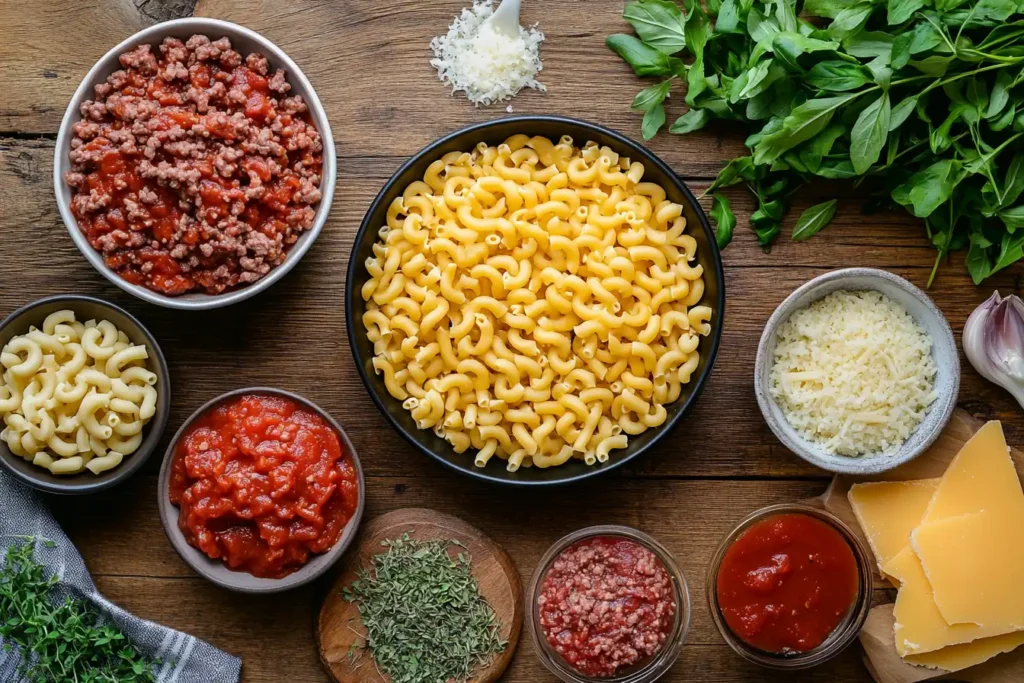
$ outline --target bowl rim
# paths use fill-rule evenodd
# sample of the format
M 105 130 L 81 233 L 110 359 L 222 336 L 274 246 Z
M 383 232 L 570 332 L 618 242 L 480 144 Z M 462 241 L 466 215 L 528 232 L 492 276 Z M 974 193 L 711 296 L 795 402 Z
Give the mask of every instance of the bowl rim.
M 85 75 L 70 100 L 58 130 L 53 159 L 53 180 L 54 194 L 62 221 L 74 244 L 94 269 L 123 291 L 152 304 L 178 310 L 210 310 L 231 305 L 248 299 L 267 289 L 286 275 L 307 253 L 322 232 L 332 207 L 337 175 L 336 149 L 327 113 L 306 75 L 283 49 L 261 34 L 235 23 L 213 18 L 189 17 L 161 22 L 134 33 L 106 52 Z M 62 194 L 66 185 L 63 178 L 70 141 L 72 121 L 82 101 L 88 98 L 93 82 L 110 68 L 104 66 L 127 50 L 141 44 L 154 44 L 171 31 L 183 27 L 190 27 L 199 32 L 221 31 L 228 38 L 243 37 L 253 41 L 288 72 L 288 82 L 296 83 L 306 90 L 305 99 L 323 142 L 323 161 L 320 187 L 322 195 L 312 227 L 303 233 L 287 253 L 284 261 L 255 283 L 221 294 L 190 293 L 194 298 L 171 297 L 128 282 L 106 266 L 101 255 L 88 243 Z
M 96 297 L 76 294 L 58 294 L 41 298 L 19 307 L 0 321 L 0 331 L 5 330 L 17 318 L 47 304 L 61 302 L 89 303 L 122 315 L 136 326 L 144 338 L 158 376 L 158 403 L 156 415 L 146 426 L 150 434 L 158 431 L 158 438 L 146 452 L 137 451 L 126 457 L 127 462 L 96 477 L 96 482 L 76 483 L 61 479 L 39 468 L 39 477 L 31 476 L 12 466 L 7 459 L 15 457 L 4 444 L 0 441 L 0 462 L 5 470 L 19 481 L 39 491 L 62 495 L 84 495 L 106 490 L 126 480 L 139 471 L 157 450 L 169 420 L 172 391 L 170 375 L 166 359 L 156 338 L 135 316 L 117 305 Z
M 159 516 L 166 535 L 175 551 L 188 566 L 203 578 L 218 586 L 235 592 L 251 594 L 268 594 L 282 592 L 308 584 L 330 571 L 356 539 L 366 506 L 366 486 L 364 472 L 358 455 L 344 428 L 326 411 L 310 400 L 297 393 L 273 387 L 256 386 L 235 389 L 216 396 L 203 404 L 186 419 L 175 433 L 165 451 L 158 476 L 157 491 Z M 358 486 L 358 503 L 355 511 L 345 526 L 337 542 L 326 552 L 310 557 L 306 564 L 287 576 L 277 579 L 256 577 L 246 572 L 230 570 L 221 561 L 210 558 L 187 542 L 178 526 L 180 508 L 169 500 L 169 480 L 176 447 L 186 430 L 200 417 L 216 406 L 232 398 L 250 394 L 278 396 L 293 400 L 316 413 L 337 433 L 356 470 Z M 241 582 L 226 580 L 218 569 L 228 572 L 232 579 L 237 575 Z M 310 564 L 319 559 L 321 563 L 310 570 Z
M 757 348 L 753 382 L 757 401 L 764 421 L 784 447 L 808 463 L 832 473 L 855 475 L 880 474 L 894 469 L 915 459 L 924 452 L 936 441 L 951 418 L 956 405 L 960 383 L 960 364 L 955 337 L 947 319 L 928 295 L 905 278 L 883 269 L 867 267 L 850 267 L 832 270 L 812 278 L 798 287 L 778 305 L 765 324 Z M 900 288 L 924 306 L 930 316 L 936 319 L 941 336 L 945 338 L 953 351 L 950 371 L 953 379 L 950 393 L 938 395 L 930 410 L 940 410 L 937 422 L 916 447 L 890 457 L 883 467 L 869 470 L 857 465 L 874 461 L 879 455 L 851 456 L 842 461 L 828 462 L 821 459 L 816 451 L 800 435 L 796 441 L 777 425 L 771 411 L 775 402 L 767 392 L 767 378 L 772 363 L 768 355 L 768 347 L 779 326 L 804 305 L 802 300 L 808 292 L 823 284 L 853 278 L 866 278 L 885 281 Z M 924 423 L 923 421 L 911 434 L 912 439 Z
M 413 155 L 394 172 L 378 193 L 364 215 L 354 239 L 346 272 L 345 303 L 346 331 L 355 366 L 365 388 L 377 408 L 399 434 L 419 451 L 454 471 L 478 480 L 511 487 L 553 487 L 578 482 L 610 472 L 644 454 L 677 426 L 681 419 L 687 415 L 701 395 L 712 373 L 722 339 L 726 301 L 726 291 L 723 260 L 707 215 L 688 186 L 663 160 L 643 145 L 609 128 L 576 118 L 556 115 L 513 115 L 459 128 L 433 141 Z M 653 166 L 666 175 L 691 205 L 708 240 L 718 286 L 718 295 L 714 304 L 718 313 L 714 320 L 703 373 L 695 378 L 692 391 L 675 416 L 659 427 L 649 443 L 627 456 L 617 458 L 599 467 L 595 466 L 573 476 L 543 481 L 515 480 L 493 475 L 488 468 L 476 468 L 470 463 L 465 467 L 448 460 L 422 443 L 415 434 L 403 427 L 385 406 L 365 368 L 356 340 L 356 334 L 365 334 L 353 319 L 354 299 L 359 289 L 353 286 L 363 264 L 356 262 L 355 255 L 367 232 L 376 228 L 370 225 L 371 216 L 378 211 L 385 198 L 412 168 L 425 158 L 435 154 L 437 149 L 459 139 L 494 127 L 512 124 L 529 125 L 547 123 L 577 127 L 609 137 L 626 150 L 636 149 L 649 158 Z

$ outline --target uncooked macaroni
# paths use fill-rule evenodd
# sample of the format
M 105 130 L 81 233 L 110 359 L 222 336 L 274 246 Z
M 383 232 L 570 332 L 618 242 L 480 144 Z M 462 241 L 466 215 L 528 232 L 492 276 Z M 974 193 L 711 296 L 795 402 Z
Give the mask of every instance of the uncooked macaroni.
M 580 149 L 566 136 L 556 144 L 545 138 L 516 135 L 495 147 L 481 143 L 471 152 L 451 152 L 429 166 L 422 181 L 413 182 L 392 204 L 366 267 L 371 277 L 360 291 L 368 306 L 362 320 L 376 352 L 372 362 L 391 395 L 402 401 L 420 427 L 448 440 L 458 453 L 476 448 L 475 465 L 482 467 L 497 454 L 512 472 L 523 466 L 551 467 L 576 457 L 588 464 L 607 461 L 612 450 L 626 447 L 628 437 L 665 423 L 666 405 L 676 400 L 699 364 L 699 337 L 710 333 L 711 308 L 700 304 L 704 290 L 701 266 L 694 263 L 697 241 L 686 233 L 682 206 L 667 200 L 664 188 L 642 180 L 645 167 L 591 142 Z
M 73 311 L 61 310 L 46 317 L 40 330 L 32 326 L 27 334 L 15 337 L 0 351 L 0 415 L 5 425 L 0 437 L 13 453 L 58 475 L 76 474 L 85 470 L 99 474 L 117 466 L 141 445 L 143 427 L 155 415 L 157 398 L 156 375 L 143 366 L 149 352 L 145 346 L 132 344 L 127 336 L 107 320 L 78 322 Z

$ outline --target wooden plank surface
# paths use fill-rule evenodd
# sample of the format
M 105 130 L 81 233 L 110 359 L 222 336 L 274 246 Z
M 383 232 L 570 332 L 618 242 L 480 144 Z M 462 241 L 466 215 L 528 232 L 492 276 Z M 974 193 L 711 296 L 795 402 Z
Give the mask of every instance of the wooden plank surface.
M 124 306 L 144 320 L 160 341 L 171 365 L 174 399 L 169 435 L 194 408 L 223 390 L 265 383 L 301 392 L 331 412 L 348 430 L 368 474 L 367 516 L 407 506 L 432 506 L 476 524 L 509 551 L 525 581 L 546 548 L 564 533 L 600 521 L 628 524 L 653 533 L 679 557 L 690 584 L 694 619 L 687 648 L 666 681 L 868 681 L 855 649 L 813 672 L 787 677 L 751 667 L 731 652 L 715 631 L 704 604 L 704 572 L 715 546 L 735 521 L 755 506 L 818 495 L 828 477 L 784 450 L 763 423 L 751 389 L 754 354 L 763 325 L 777 304 L 800 283 L 829 269 L 855 265 L 884 267 L 924 286 L 935 257 L 921 225 L 902 212 L 863 216 L 860 197 L 844 184 L 825 185 L 802 192 L 778 244 L 766 255 L 745 225 L 752 206 L 742 193 L 733 197 L 739 218 L 735 241 L 725 252 L 728 302 L 722 350 L 712 379 L 697 408 L 668 442 L 626 470 L 574 488 L 531 492 L 491 488 L 460 478 L 419 455 L 391 430 L 369 401 L 351 362 L 343 310 L 344 274 L 356 228 L 378 189 L 403 160 L 433 139 L 463 125 L 507 115 L 503 107 L 476 108 L 447 92 L 428 63 L 430 37 L 444 32 L 453 15 L 470 0 L 57 0 L 30 3 L 0 0 L 0 40 L 5 47 L 0 78 L 0 315 L 44 295 L 65 292 L 95 294 Z M 303 262 L 269 292 L 236 307 L 207 314 L 180 313 L 152 307 L 130 298 L 91 270 L 69 239 L 56 211 L 51 180 L 54 137 L 69 97 L 93 62 L 118 41 L 155 20 L 189 13 L 194 5 L 196 14 L 236 21 L 268 35 L 301 65 L 329 111 L 339 153 L 338 191 L 327 228 Z M 181 562 L 164 537 L 156 512 L 156 457 L 137 478 L 114 491 L 86 499 L 54 500 L 54 507 L 107 596 L 140 615 L 190 632 L 243 658 L 246 682 L 323 682 L 311 631 L 321 584 L 282 597 L 238 597 L 203 582 Z M 526 22 L 538 21 L 548 37 L 542 52 L 548 94 L 526 92 L 512 102 L 515 113 L 558 113 L 593 120 L 637 139 L 640 119 L 627 106 L 642 83 L 602 44 L 606 35 L 629 28 L 620 18 L 623 0 L 564 0 L 525 3 Z M 742 151 L 742 134 L 714 127 L 686 138 L 662 135 L 650 144 L 699 193 L 725 161 Z M 956 255 L 942 268 L 931 293 L 959 336 L 967 314 L 995 289 L 1020 293 L 1021 268 L 1014 267 L 975 289 Z M 965 362 L 959 405 L 978 417 L 1003 419 L 1011 443 L 1024 443 L 1024 416 L 1009 395 L 982 380 Z M 805 244 L 787 241 L 793 222 L 803 208 L 834 195 L 842 199 L 834 225 Z M 517 683 L 554 681 L 537 662 L 526 634 L 504 680 Z
M 720 541 L 747 509 L 819 495 L 825 486 L 816 481 L 733 481 L 623 480 L 612 477 L 588 482 L 570 490 L 530 491 L 474 486 L 457 477 L 424 478 L 412 472 L 401 477 L 371 477 L 368 482 L 366 518 L 404 507 L 433 506 L 472 522 L 508 551 L 524 581 L 528 582 L 540 557 L 554 540 L 580 527 L 603 523 L 620 523 L 646 530 L 661 540 L 681 563 L 693 601 L 692 624 L 684 657 L 668 681 L 760 681 L 779 680 L 743 664 L 719 638 L 704 602 L 704 577 L 710 557 Z M 128 486 L 87 499 L 64 499 L 54 502 L 58 517 L 79 546 L 102 591 L 116 602 L 140 615 L 185 630 L 243 657 L 246 682 L 327 681 L 321 673 L 312 638 L 312 625 L 324 584 L 282 596 L 239 596 L 219 589 L 194 576 L 164 540 L 157 512 L 155 475 L 145 475 Z M 504 682 L 527 683 L 554 681 L 539 665 L 525 630 L 518 651 Z M 856 657 L 852 656 L 822 669 L 807 681 L 859 681 L 863 675 Z M 92 510 L 109 511 L 99 519 Z M 278 668 L 286 659 L 289 668 Z

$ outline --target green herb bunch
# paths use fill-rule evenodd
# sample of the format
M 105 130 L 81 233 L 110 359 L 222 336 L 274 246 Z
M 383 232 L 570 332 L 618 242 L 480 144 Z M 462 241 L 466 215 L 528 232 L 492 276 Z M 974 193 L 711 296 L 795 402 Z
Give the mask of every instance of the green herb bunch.
M 115 626 L 104 623 L 102 617 L 86 601 L 68 598 L 61 602 L 56 599 L 54 588 L 58 581 L 56 576 L 47 576 L 45 568 L 34 560 L 35 539 L 19 538 L 7 550 L 4 563 L 0 570 L 0 636 L 7 651 L 17 650 L 23 660 L 20 673 L 31 683 L 151 683 L 156 680 L 153 669 L 157 662 L 147 659 Z
M 794 191 L 813 178 L 852 179 L 870 189 L 884 204 L 897 203 L 925 221 L 927 232 L 938 251 L 935 268 L 949 252 L 967 248 L 966 266 L 976 283 L 1024 257 L 1024 149 L 1024 7 L 1011 0 L 823 0 L 706 0 L 684 0 L 685 13 L 670 0 L 628 1 L 623 15 L 639 35 L 612 35 L 606 41 L 641 76 L 661 77 L 662 81 L 639 92 L 631 106 L 644 113 L 642 131 L 648 140 L 665 124 L 664 102 L 675 85 L 685 83 L 688 109 L 668 130 L 681 134 L 698 130 L 715 118 L 743 122 L 750 154 L 731 161 L 714 181 L 712 213 L 720 247 L 729 243 L 736 219 L 720 188 L 744 182 L 758 200 L 750 221 L 760 244 L 769 245 L 777 236 Z M 810 207 L 798 220 L 792 239 L 807 239 L 832 221 L 836 200 Z
M 381 543 L 388 550 L 373 557 L 372 568 L 361 570 L 356 581 L 343 590 L 343 597 L 358 606 L 362 622 L 367 632 L 366 644 L 379 671 L 389 676 L 394 683 L 461 683 L 468 680 L 476 667 L 485 665 L 508 645 L 500 636 L 501 624 L 490 605 L 480 596 L 478 584 L 471 574 L 471 559 L 461 551 L 454 560 L 449 556 L 449 547 L 465 547 L 456 541 L 415 541 L 407 535 Z

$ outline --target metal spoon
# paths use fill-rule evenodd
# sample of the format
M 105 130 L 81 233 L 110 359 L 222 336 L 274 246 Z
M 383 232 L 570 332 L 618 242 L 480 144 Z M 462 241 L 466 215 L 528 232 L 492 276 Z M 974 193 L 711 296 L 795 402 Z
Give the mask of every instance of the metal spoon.
M 487 22 L 495 32 L 499 33 L 512 38 L 517 37 L 519 33 L 520 23 L 521 0 L 502 0 L 501 4 Z

